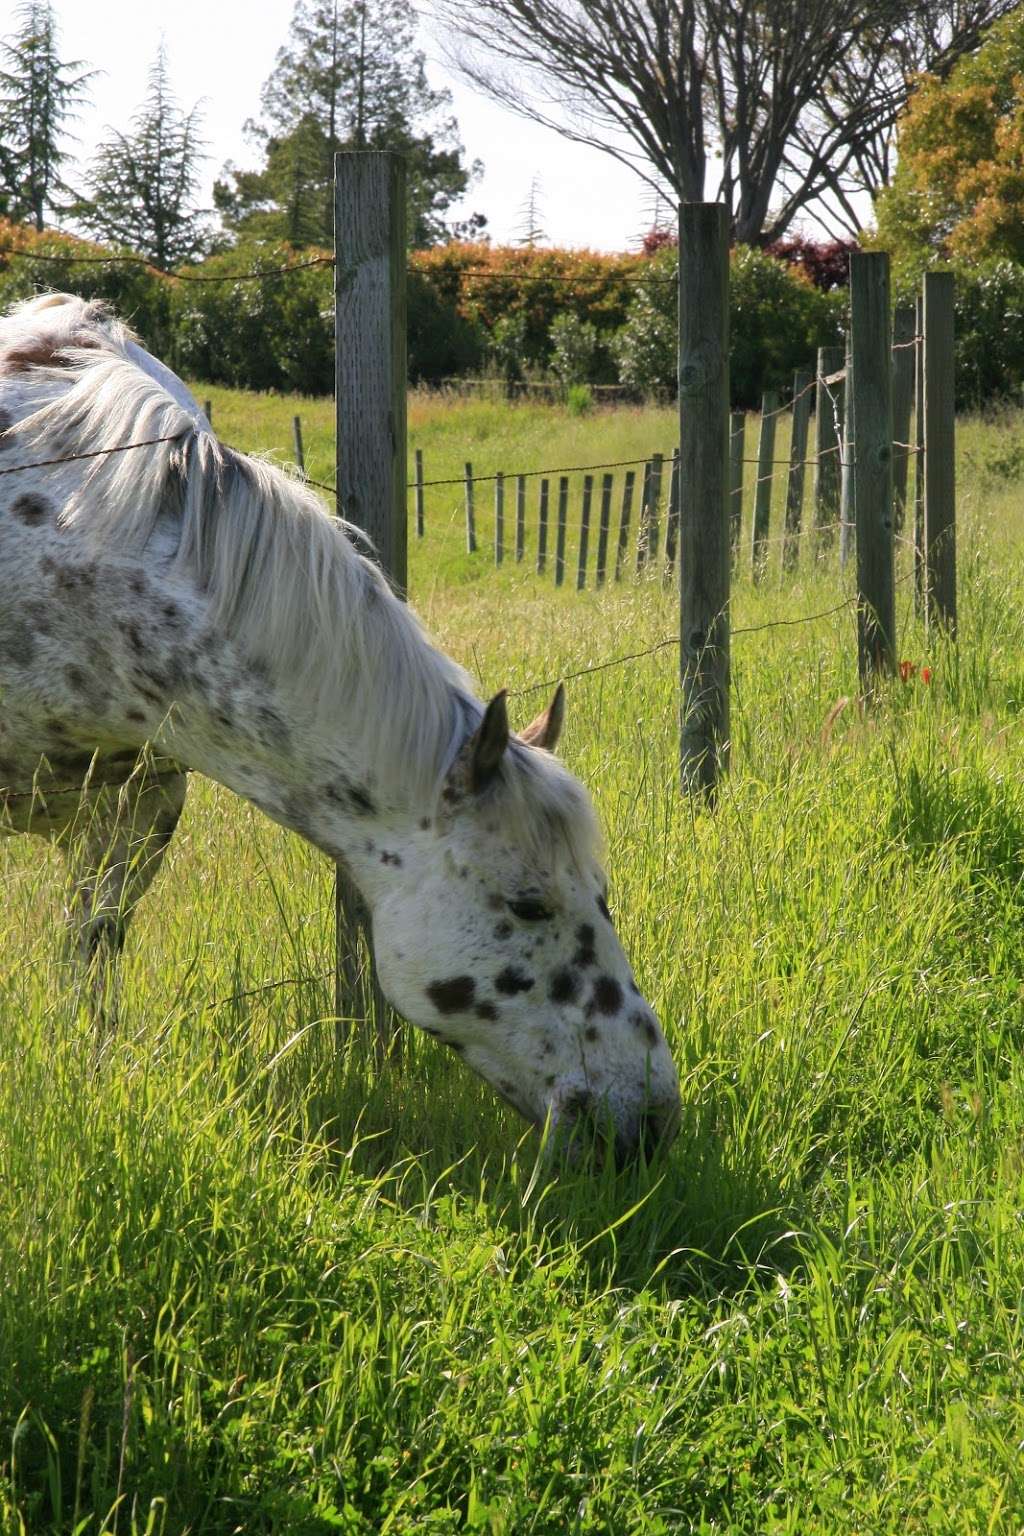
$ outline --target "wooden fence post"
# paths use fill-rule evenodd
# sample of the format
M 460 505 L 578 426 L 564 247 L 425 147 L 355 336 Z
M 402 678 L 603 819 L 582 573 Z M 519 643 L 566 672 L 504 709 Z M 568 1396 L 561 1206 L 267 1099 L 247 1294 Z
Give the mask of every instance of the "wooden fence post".
M 546 564 L 549 506 L 549 481 L 546 477 L 540 480 L 539 502 L 538 533 L 536 571 L 538 575 L 544 575 Z
M 526 474 L 518 474 L 516 488 L 516 522 L 515 545 L 515 558 L 517 563 L 523 561 L 525 550 L 526 496 Z
M 304 449 L 300 414 L 294 414 L 293 419 L 293 442 L 295 462 L 300 472 L 305 475 Z
M 495 530 L 494 553 L 496 567 L 503 563 L 504 551 L 504 477 L 503 472 L 495 472 Z
M 204 401 L 204 413 L 209 424 L 212 429 L 213 421 L 213 411 L 212 402 L 209 398 Z
M 804 492 L 805 466 L 811 405 L 811 393 L 814 386 L 814 375 L 808 370 L 798 370 L 794 373 L 791 444 L 785 517 L 785 531 L 782 549 L 782 569 L 789 573 L 796 568 L 798 561 Z
M 679 520 L 679 448 L 673 451 L 666 528 L 665 555 L 666 562 L 665 577 L 666 584 L 670 583 L 674 571 L 678 542 Z
M 845 378 L 832 383 L 828 382 L 845 368 L 845 351 L 839 347 L 824 347 L 818 349 L 815 434 L 815 468 L 814 491 L 817 552 L 820 556 L 834 544 L 835 527 L 840 515 L 841 451 L 845 396 Z
M 598 543 L 595 582 L 597 588 L 602 587 L 605 581 L 606 571 L 608 539 L 609 535 L 614 475 L 607 471 L 602 477 L 602 484 Z
M 845 569 L 853 543 L 856 519 L 854 464 L 856 448 L 856 431 L 854 413 L 854 393 L 851 336 L 847 331 L 845 354 L 845 385 L 842 442 L 840 496 L 840 569 Z
M 923 280 L 924 390 L 924 535 L 926 610 L 929 626 L 936 623 L 955 635 L 957 616 L 955 503 L 954 276 L 949 272 L 927 272 Z
M 621 579 L 628 548 L 632 504 L 636 475 L 635 469 L 627 469 L 624 478 L 623 495 L 620 516 L 620 522 L 613 579 L 618 583 Z
M 924 448 L 924 305 L 923 290 L 914 303 L 917 341 L 915 352 L 915 441 L 914 505 L 915 509 L 914 534 L 915 612 L 919 619 L 924 617 L 925 609 L 924 473 Z
M 713 798 L 719 777 L 728 767 L 730 648 L 729 590 L 731 562 L 729 520 L 728 222 L 724 203 L 683 204 L 680 210 L 679 279 L 680 553 L 681 778 L 684 791 Z
M 664 458 L 663 453 L 657 452 L 652 455 L 651 462 L 650 493 L 646 531 L 646 552 L 645 563 L 657 560 L 660 536 L 659 517 Z
M 776 391 L 768 391 L 763 395 L 759 437 L 757 471 L 751 544 L 752 560 L 752 578 L 755 583 L 760 579 L 766 564 L 772 493 L 775 434 L 779 401 Z
M 472 463 L 466 460 L 465 467 L 465 505 L 467 553 L 476 553 L 477 547 L 475 517 L 474 484 Z
M 644 464 L 639 516 L 636 555 L 636 575 L 640 575 L 646 561 L 647 547 L 647 531 L 650 509 L 652 470 L 652 460 L 648 459 Z
M 423 450 L 416 448 L 415 453 L 415 501 L 416 529 L 417 537 L 423 538 L 425 530 L 424 501 L 424 477 Z
M 894 443 L 893 466 L 894 496 L 894 531 L 901 533 L 905 524 L 910 446 L 909 441 L 914 384 L 915 346 L 915 314 L 912 306 L 900 306 L 895 310 L 893 324 L 893 425 Z
M 407 584 L 406 343 L 406 223 L 405 166 L 401 155 L 383 152 L 347 152 L 335 154 L 335 356 L 337 503 L 339 513 L 370 536 L 381 564 L 395 591 L 404 596 Z M 393 1038 L 393 1020 L 375 977 L 363 902 L 341 866 L 336 879 L 336 1013 L 339 1019 L 375 1017 L 378 1060 L 389 1049 Z M 358 937 L 362 929 L 368 966 L 364 962 Z
M 585 474 L 583 480 L 583 486 L 576 590 L 581 591 L 585 588 L 593 483 L 593 475 Z
M 892 344 L 890 308 L 889 255 L 883 252 L 856 252 L 850 257 L 850 292 L 855 438 L 854 469 L 858 595 L 858 660 L 861 685 L 867 692 L 879 674 L 895 669 L 895 611 L 893 541 L 893 483 Z
M 568 509 L 569 476 L 560 476 L 559 481 L 559 490 L 557 514 L 554 576 L 556 588 L 563 584 L 565 567 L 565 551 Z
M 740 548 L 743 502 L 744 452 L 746 413 L 741 410 L 730 413 L 730 514 L 731 544 L 733 559 L 737 557 Z

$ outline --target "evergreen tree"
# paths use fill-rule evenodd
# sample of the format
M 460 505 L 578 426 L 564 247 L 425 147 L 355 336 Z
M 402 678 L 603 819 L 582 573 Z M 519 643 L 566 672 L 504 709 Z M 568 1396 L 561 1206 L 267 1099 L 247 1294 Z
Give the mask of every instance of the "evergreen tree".
M 532 249 L 548 239 L 542 223 L 540 178 L 535 174 L 531 179 L 528 196 L 519 210 L 520 222 L 515 242 Z
M 94 72 L 82 72 L 81 61 L 63 62 L 59 58 L 56 20 L 49 0 L 29 0 L 16 11 L 18 31 L 0 42 L 0 197 L 3 212 L 14 220 L 32 220 L 37 230 L 43 230 L 45 210 L 57 207 L 57 197 L 73 195 L 61 172 L 69 154 L 62 146 L 67 137 L 67 125 Z
M 162 44 L 149 74 L 149 91 L 125 134 L 114 129 L 97 150 L 88 175 L 88 198 L 74 210 L 80 221 L 100 239 L 136 249 L 161 268 L 171 268 L 198 257 L 208 243 L 203 217 L 195 205 L 199 163 L 205 156 L 197 105 L 187 114 L 180 108 L 170 86 L 165 51 Z
M 213 195 L 227 227 L 235 232 L 288 238 L 300 243 L 329 244 L 333 237 L 333 155 L 342 148 L 392 149 L 407 156 L 411 243 L 422 246 L 446 237 L 444 214 L 463 194 L 480 167 L 465 165 L 454 119 L 444 115 L 451 102 L 449 92 L 432 90 L 427 80 L 424 55 L 415 49 L 415 15 L 410 0 L 297 0 L 288 44 L 279 51 L 274 72 L 260 93 L 265 121 L 246 126 L 266 158 L 260 171 L 245 171 L 229 164 Z

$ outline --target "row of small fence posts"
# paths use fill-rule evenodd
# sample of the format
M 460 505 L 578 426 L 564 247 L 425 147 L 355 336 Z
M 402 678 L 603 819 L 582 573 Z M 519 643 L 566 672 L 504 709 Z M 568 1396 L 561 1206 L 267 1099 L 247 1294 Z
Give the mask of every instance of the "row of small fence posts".
M 711 800 L 729 757 L 730 586 L 734 497 L 728 367 L 728 214 L 723 204 L 684 204 L 680 210 L 679 315 L 679 451 L 673 467 L 675 523 L 680 579 L 680 765 L 683 790 Z M 405 250 L 405 164 L 400 156 L 385 152 L 344 152 L 335 156 L 335 265 L 337 501 L 339 514 L 369 534 L 383 569 L 399 594 L 407 588 Z M 845 525 L 856 533 L 858 657 L 863 691 L 870 698 L 877 676 L 895 667 L 892 343 L 888 259 L 883 253 L 856 253 L 851 258 L 851 324 L 849 356 L 841 369 L 819 368 L 818 390 L 846 381 L 844 454 L 831 395 L 818 397 L 818 473 L 832 457 L 847 478 Z M 953 280 L 946 274 L 927 274 L 922 292 L 918 381 L 919 461 L 923 466 L 919 537 L 920 587 L 927 617 L 953 630 L 956 618 L 953 447 Z M 394 1043 L 393 1021 L 376 982 L 361 899 L 343 866 L 338 866 L 336 1010 L 339 1020 L 375 1018 L 378 1056 Z M 555 569 L 567 516 L 568 488 L 565 476 L 559 482 Z M 607 537 L 608 479 L 602 481 L 598 546 Z M 792 503 L 787 502 L 787 533 L 795 534 L 798 483 L 791 477 Z M 521 480 L 516 482 L 516 550 L 523 530 Z M 496 483 L 503 558 L 505 483 Z M 762 496 L 754 527 L 763 529 L 769 498 Z M 836 445 L 821 442 L 830 416 L 836 429 Z M 417 531 L 422 531 L 422 495 L 417 499 Z M 771 479 L 759 471 L 758 491 Z M 775 450 L 763 447 L 765 466 Z

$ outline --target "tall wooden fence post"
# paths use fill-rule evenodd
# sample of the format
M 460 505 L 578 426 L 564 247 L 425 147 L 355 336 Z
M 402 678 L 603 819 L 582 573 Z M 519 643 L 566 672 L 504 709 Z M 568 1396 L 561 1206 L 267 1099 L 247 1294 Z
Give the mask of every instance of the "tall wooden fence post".
M 681 777 L 684 791 L 713 798 L 720 775 L 727 769 L 729 752 L 730 628 L 729 599 L 731 555 L 729 521 L 728 217 L 723 203 L 685 204 L 680 208 L 679 291 L 680 552 Z
M 836 379 L 835 375 L 842 373 L 845 363 L 845 350 L 837 346 L 818 349 L 815 434 L 815 469 L 814 492 L 817 553 L 821 555 L 834 544 L 835 525 L 840 515 L 841 444 L 844 416 L 845 378 Z
M 924 498 L 924 346 L 923 341 L 924 319 L 923 290 L 916 300 L 915 309 L 917 344 L 915 350 L 915 405 L 914 528 L 915 612 L 919 619 L 924 618 L 925 606 Z
M 862 688 L 870 689 L 878 674 L 894 670 L 895 620 L 893 518 L 893 449 L 892 376 L 889 257 L 885 252 L 853 253 L 850 264 L 852 356 L 855 434 L 854 475 L 858 594 L 858 662 Z
M 854 413 L 854 394 L 851 337 L 847 331 L 845 355 L 845 386 L 842 437 L 840 500 L 840 569 L 845 570 L 853 544 L 856 518 L 855 495 L 854 463 L 856 448 L 856 429 Z
M 335 154 L 335 342 L 337 506 L 340 514 L 370 535 L 382 567 L 395 590 L 403 596 L 407 586 L 406 341 L 406 178 L 403 158 L 389 152 L 346 152 Z M 339 1020 L 375 1016 L 378 1059 L 382 1058 L 393 1038 L 393 1021 L 374 973 L 364 906 L 356 888 L 340 865 L 336 882 L 336 1013 Z M 362 963 L 360 929 L 369 965 Z
M 607 471 L 602 477 L 599 531 L 595 583 L 599 589 L 605 583 L 608 540 L 609 535 L 614 475 Z
M 549 511 L 549 482 L 548 478 L 541 478 L 539 490 L 538 533 L 536 564 L 536 571 L 538 575 L 544 574 L 546 565 L 547 544 Z
M 730 418 L 730 515 L 731 543 L 733 558 L 737 557 L 740 548 L 743 504 L 744 450 L 746 414 L 743 410 L 732 411 Z
M 424 474 L 423 451 L 417 447 L 415 451 L 415 502 L 416 532 L 418 538 L 423 538 L 425 530 L 424 499 Z
M 785 531 L 782 549 L 782 568 L 789 573 L 797 567 L 804 493 L 805 464 L 811 405 L 811 392 L 814 386 L 814 378 L 809 370 L 797 370 L 794 375 L 793 392 L 791 446 L 785 517 Z
M 751 541 L 752 567 L 752 579 L 756 583 L 763 573 L 767 557 L 772 491 L 775 435 L 779 400 L 776 392 L 768 391 L 763 394 L 758 448 L 757 471 Z
M 925 593 L 928 622 L 943 625 L 950 634 L 955 633 L 957 617 L 955 513 L 954 276 L 948 272 L 928 272 L 923 279 L 924 386 L 924 519 Z
M 499 566 L 503 563 L 504 555 L 504 473 L 499 471 L 495 475 L 495 520 L 494 551 L 495 565 Z
M 617 583 L 621 580 L 627 554 L 631 517 L 632 504 L 636 475 L 635 470 L 629 469 L 625 472 L 621 508 L 619 530 L 614 571 L 614 579 Z
M 301 474 L 305 474 L 304 448 L 301 421 L 301 416 L 296 413 L 293 417 L 293 440 L 295 463 Z
M 474 482 L 472 463 L 466 460 L 464 474 L 465 498 L 466 532 L 467 552 L 471 554 L 476 552 L 477 546 L 475 515 Z
M 569 476 L 560 476 L 556 528 L 556 538 L 554 568 L 555 586 L 562 586 L 564 579 L 569 487 Z
M 585 586 L 588 555 L 593 486 L 593 475 L 585 474 L 583 480 L 583 487 L 578 555 L 577 591 L 582 591 Z
M 515 541 L 515 558 L 518 563 L 524 559 L 525 544 L 526 502 L 527 488 L 525 474 L 518 474 L 516 484 L 516 518 Z
M 893 468 L 894 492 L 894 529 L 898 534 L 904 530 L 907 498 L 910 445 L 909 438 L 914 388 L 915 350 L 915 314 L 912 306 L 900 306 L 895 310 L 893 321 L 893 419 L 894 445 Z

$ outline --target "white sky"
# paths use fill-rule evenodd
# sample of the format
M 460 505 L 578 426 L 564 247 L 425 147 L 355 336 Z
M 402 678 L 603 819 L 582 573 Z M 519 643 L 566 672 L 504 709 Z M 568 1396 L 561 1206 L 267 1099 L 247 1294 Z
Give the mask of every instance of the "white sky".
M 226 159 L 254 169 L 259 162 L 241 132 L 246 118 L 259 116 L 259 89 L 272 70 L 277 50 L 287 39 L 294 0 L 175 0 L 168 6 L 147 5 L 144 0 L 56 0 L 62 58 L 83 60 L 104 72 L 92 82 L 91 99 L 76 125 L 80 151 L 87 156 L 109 126 L 124 128 L 145 93 L 147 74 L 162 35 L 167 46 L 171 83 L 183 107 L 202 99 L 204 128 L 210 151 L 204 178 L 205 196 Z M 481 211 L 488 216 L 490 236 L 497 242 L 515 238 L 533 176 L 539 177 L 541 224 L 551 244 L 609 250 L 635 249 L 651 197 L 642 181 L 608 155 L 576 145 L 485 100 L 449 74 L 439 60 L 439 48 L 428 32 L 422 38 L 431 84 L 449 86 L 467 157 L 484 161 L 485 176 L 471 192 L 461 212 Z M 10 0 L 0 0 L 0 32 L 11 33 L 16 7 Z

